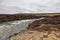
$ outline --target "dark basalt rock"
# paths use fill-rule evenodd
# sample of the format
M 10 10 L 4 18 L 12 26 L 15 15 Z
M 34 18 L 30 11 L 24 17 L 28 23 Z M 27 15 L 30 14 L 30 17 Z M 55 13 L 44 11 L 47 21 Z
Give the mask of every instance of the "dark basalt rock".
M 56 13 L 56 14 L 51 13 L 53 14 L 49 14 L 43 13 L 45 14 L 11 14 L 13 15 L 5 14 L 0 14 L 0 23 L 3 22 L 11 21 L 18 20 L 31 19 L 37 19 L 42 17 L 47 18 L 51 19 L 49 18 L 55 15 L 60 15 L 60 14 Z
M 37 19 L 43 17 L 48 17 L 46 16 L 38 16 L 34 15 L 30 14 L 32 15 L 25 14 L 27 15 L 23 14 L 18 14 L 14 15 L 0 15 L 0 23 L 5 22 L 11 21 L 20 20 L 31 19 Z
M 50 31 L 54 30 L 55 31 L 60 30 L 60 15 L 56 15 L 58 16 L 46 17 L 44 18 L 46 19 L 36 20 L 33 22 L 29 24 L 29 29 L 41 31 Z

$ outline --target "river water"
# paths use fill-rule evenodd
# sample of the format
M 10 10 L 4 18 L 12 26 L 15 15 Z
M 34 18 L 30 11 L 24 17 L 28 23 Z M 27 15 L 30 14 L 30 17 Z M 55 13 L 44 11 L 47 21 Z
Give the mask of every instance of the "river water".
M 22 30 L 27 30 L 27 28 L 29 24 L 30 23 L 34 21 L 36 19 L 31 19 L 29 20 L 18 20 L 9 22 L 1 23 L 0 24 L 0 40 L 8 40 L 8 38 L 9 36 L 14 34 L 17 33 L 22 32 Z

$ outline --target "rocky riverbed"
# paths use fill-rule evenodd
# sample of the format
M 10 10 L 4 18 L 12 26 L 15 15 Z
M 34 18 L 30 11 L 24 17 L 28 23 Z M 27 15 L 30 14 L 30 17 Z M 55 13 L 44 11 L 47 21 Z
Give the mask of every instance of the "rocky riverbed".
M 17 33 L 22 32 L 20 31 L 25 30 L 26 31 L 29 23 L 30 23 L 36 19 L 32 19 L 30 20 L 20 20 L 12 21 L 8 22 L 0 23 L 0 40 L 8 40 L 8 38 L 9 36 L 14 34 Z
M 29 24 L 28 30 L 26 32 L 22 33 L 15 34 L 12 36 L 10 36 L 10 40 L 60 40 L 60 21 L 59 17 L 55 16 L 56 17 L 48 17 L 44 19 L 38 20 L 36 20 Z

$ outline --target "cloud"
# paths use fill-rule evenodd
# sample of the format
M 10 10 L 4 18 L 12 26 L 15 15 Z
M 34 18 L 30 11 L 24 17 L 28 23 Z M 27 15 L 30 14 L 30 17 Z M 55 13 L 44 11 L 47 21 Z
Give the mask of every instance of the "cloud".
M 47 13 L 47 12 L 51 13 L 51 12 L 55 13 L 57 13 L 55 12 L 60 13 L 60 5 L 59 7 L 60 3 L 60 0 L 1 0 L 0 3 L 0 13 L 12 13 L 10 14 L 15 13 Z

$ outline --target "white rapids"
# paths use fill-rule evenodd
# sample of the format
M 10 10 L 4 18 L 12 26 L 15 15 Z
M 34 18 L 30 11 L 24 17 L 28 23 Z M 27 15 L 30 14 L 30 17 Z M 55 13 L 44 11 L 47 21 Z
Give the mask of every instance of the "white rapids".
M 36 19 L 28 19 L 26 20 L 20 20 L 8 22 L 2 23 L 0 23 L 0 40 L 8 40 L 8 38 L 9 36 L 14 34 L 17 33 L 21 32 L 23 30 L 27 30 L 27 28 L 29 24 L 30 23 L 36 20 Z M 38 20 L 39 19 L 37 19 L 37 20 Z

